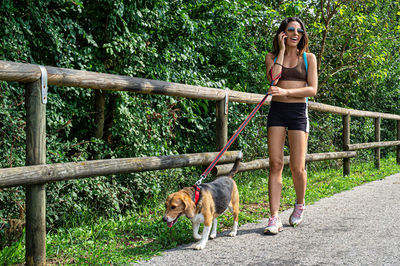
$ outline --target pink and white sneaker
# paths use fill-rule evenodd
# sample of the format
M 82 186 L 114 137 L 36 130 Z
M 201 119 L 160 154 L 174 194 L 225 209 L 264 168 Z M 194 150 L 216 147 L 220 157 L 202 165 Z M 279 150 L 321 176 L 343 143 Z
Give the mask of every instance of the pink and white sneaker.
M 271 216 L 273 217 L 269 218 L 268 225 L 265 229 L 264 232 L 264 234 L 273 235 L 275 235 L 282 231 L 283 231 L 283 226 L 281 222 L 281 219 L 277 216 Z
M 294 207 L 294 209 L 289 219 L 289 221 L 290 225 L 294 226 L 294 227 L 299 225 L 302 221 L 303 219 L 303 215 L 305 208 L 305 204 L 295 204 Z

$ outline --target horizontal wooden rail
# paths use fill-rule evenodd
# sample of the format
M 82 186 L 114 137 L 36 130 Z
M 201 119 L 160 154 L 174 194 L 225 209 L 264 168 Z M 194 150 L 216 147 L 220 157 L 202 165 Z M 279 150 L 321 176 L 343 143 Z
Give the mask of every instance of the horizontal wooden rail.
M 387 119 L 400 120 L 400 115 L 391 114 L 376 112 L 365 111 L 350 109 L 339 107 L 329 105 L 320 103 L 313 102 L 309 101 L 308 104 L 310 109 L 317 111 L 326 112 L 343 115 L 349 115 L 359 117 L 382 118 Z
M 130 158 L 100 160 L 53 164 L 47 165 L 40 165 L 0 169 L 0 188 L 38 184 L 50 182 L 106 175 L 167 169 L 194 166 L 208 165 L 213 161 L 219 152 L 209 152 L 207 153 L 201 153 L 177 155 L 165 156 Z M 226 151 L 219 161 L 219 163 L 225 163 L 234 162 L 240 151 Z
M 214 100 L 224 100 L 227 91 L 228 93 L 229 101 L 252 104 L 256 104 L 260 102 L 265 94 L 258 94 L 228 90 L 197 86 L 175 83 L 117 75 L 61 68 L 46 66 L 48 74 L 48 85 L 67 86 L 96 89 L 111 90 L 128 91 L 145 94 L 155 94 L 182 97 L 199 99 Z M 8 81 L 27 82 L 32 82 L 37 80 L 41 77 L 41 72 L 38 65 L 11 62 L 0 60 L 0 80 Z M 338 107 L 309 101 L 309 109 L 318 111 L 334 113 L 344 115 L 349 114 L 353 116 L 378 118 L 379 117 L 389 119 L 400 120 L 400 115 L 389 114 L 376 112 L 362 111 Z M 269 104 L 270 100 L 267 100 L 264 105 Z M 268 84 L 263 90 L 266 91 Z M 48 99 L 51 101 L 51 94 Z
M 154 80 L 131 77 L 112 74 L 108 74 L 46 66 L 48 74 L 48 85 L 67 86 L 96 89 L 109 90 L 127 91 L 145 94 L 154 94 L 192 98 L 211 100 L 224 100 L 226 95 L 226 90 L 197 86 Z M 41 73 L 38 65 L 10 62 L 0 60 L 0 80 L 23 82 L 30 82 L 40 79 Z M 263 95 L 253 96 L 255 94 L 235 91 L 229 91 L 229 97 L 230 101 L 234 101 L 246 103 L 257 103 L 262 100 Z
M 358 150 L 362 149 L 366 149 L 382 147 L 396 146 L 400 145 L 400 141 L 385 141 L 381 142 L 374 142 L 366 143 L 350 144 L 346 145 L 346 148 L 350 151 Z
M 306 162 L 318 161 L 327 160 L 347 158 L 356 157 L 356 151 L 344 151 L 342 152 L 319 153 L 309 154 L 306 155 Z M 245 163 L 241 163 L 237 172 L 240 172 L 263 169 L 269 168 L 269 158 L 265 159 L 261 159 L 255 160 Z M 223 164 L 215 166 L 213 170 L 213 174 L 217 176 L 225 175 L 229 173 L 233 166 L 233 164 Z M 285 165 L 289 164 L 290 156 L 284 156 L 284 163 Z

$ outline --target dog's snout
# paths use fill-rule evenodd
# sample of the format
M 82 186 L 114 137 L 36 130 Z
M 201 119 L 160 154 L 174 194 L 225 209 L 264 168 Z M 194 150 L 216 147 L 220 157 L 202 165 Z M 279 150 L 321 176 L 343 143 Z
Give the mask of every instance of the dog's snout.
M 167 220 L 168 220 L 166 216 L 163 216 L 162 220 L 164 221 L 162 222 L 167 222 Z

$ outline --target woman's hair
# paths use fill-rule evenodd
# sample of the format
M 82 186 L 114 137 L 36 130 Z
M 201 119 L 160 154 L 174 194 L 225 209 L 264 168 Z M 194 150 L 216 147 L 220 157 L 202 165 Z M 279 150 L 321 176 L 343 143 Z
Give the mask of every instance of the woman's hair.
M 304 24 L 300 18 L 296 17 L 291 17 L 283 20 L 280 25 L 277 31 L 273 41 L 273 52 L 272 52 L 276 57 L 279 53 L 279 49 L 280 51 L 278 40 L 278 36 L 281 32 L 286 30 L 288 24 L 293 21 L 298 22 L 301 26 L 301 27 L 304 31 L 300 41 L 297 46 L 298 47 L 300 56 L 303 52 L 309 52 L 308 45 L 308 35 L 305 28 Z

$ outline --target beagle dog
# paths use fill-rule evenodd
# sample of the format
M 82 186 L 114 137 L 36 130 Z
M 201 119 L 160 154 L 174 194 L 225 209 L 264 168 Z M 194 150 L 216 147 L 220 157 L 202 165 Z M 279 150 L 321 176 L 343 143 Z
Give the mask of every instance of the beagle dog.
M 222 176 L 211 182 L 191 187 L 186 187 L 179 191 L 171 194 L 168 196 L 165 204 L 166 208 L 165 214 L 162 221 L 166 222 L 168 227 L 172 227 L 177 221 L 179 217 L 183 215 L 190 219 L 192 223 L 193 234 L 193 238 L 200 241 L 195 245 L 195 249 L 200 250 L 204 249 L 209 238 L 214 239 L 217 234 L 217 217 L 229 208 L 233 215 L 234 220 L 234 224 L 229 236 L 236 237 L 238 225 L 239 205 L 239 195 L 236 183 L 232 177 L 238 170 L 240 162 L 243 156 L 241 151 L 234 164 L 233 168 L 227 176 Z M 198 231 L 201 223 L 205 224 L 201 236 Z M 212 224 L 213 226 L 211 231 Z

